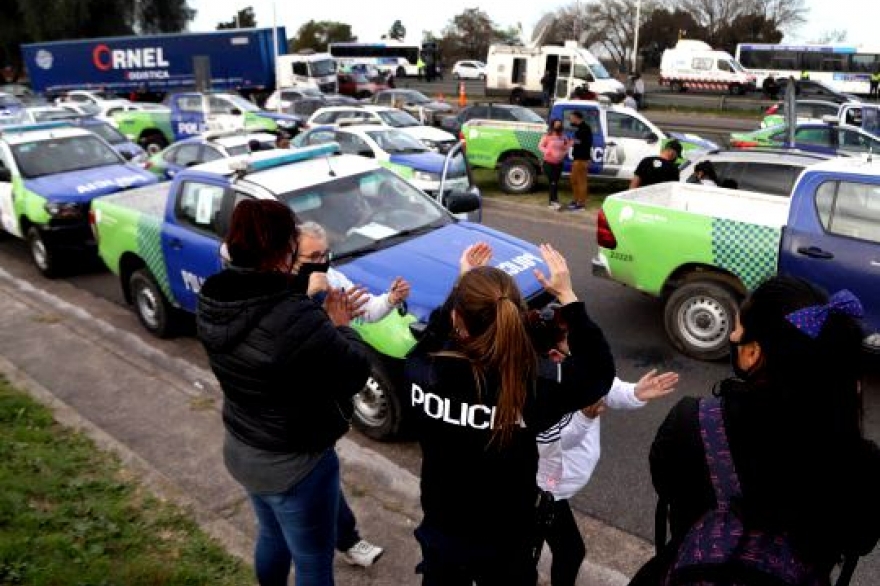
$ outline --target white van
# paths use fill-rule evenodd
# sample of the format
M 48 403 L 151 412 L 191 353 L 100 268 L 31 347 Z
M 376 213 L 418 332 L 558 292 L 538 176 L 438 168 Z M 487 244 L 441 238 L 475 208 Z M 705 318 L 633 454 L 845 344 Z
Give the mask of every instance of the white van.
M 718 90 L 741 95 L 756 89 L 756 80 L 754 75 L 749 73 L 727 52 L 713 50 L 706 42 L 691 40 L 679 40 L 674 49 L 665 49 L 661 61 L 659 84 L 668 85 L 672 91 L 682 92 L 692 89 Z
M 325 93 L 336 93 L 338 89 L 337 67 L 335 59 L 328 53 L 319 53 L 309 50 L 291 54 L 279 55 L 276 60 L 276 87 L 314 87 Z
M 622 101 L 625 92 L 623 84 L 612 77 L 598 59 L 588 50 L 578 46 L 577 41 L 566 41 L 564 46 L 532 46 L 490 45 L 486 67 L 486 96 L 507 97 L 511 103 L 521 104 L 528 100 L 541 100 L 543 93 L 541 79 L 548 70 L 556 79 L 554 95 L 555 99 L 568 99 L 577 87 L 588 84 L 590 90 L 615 102 Z

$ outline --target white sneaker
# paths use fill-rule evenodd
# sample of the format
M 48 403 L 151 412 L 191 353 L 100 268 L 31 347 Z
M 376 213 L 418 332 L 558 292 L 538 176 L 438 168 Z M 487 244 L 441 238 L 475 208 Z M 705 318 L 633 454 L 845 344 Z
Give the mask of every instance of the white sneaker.
M 561 206 L 558 202 L 552 202 L 548 204 L 549 209 L 557 211 L 560 210 Z
M 375 563 L 381 556 L 384 552 L 384 549 L 370 543 L 365 540 L 361 540 L 343 554 L 343 558 L 351 565 L 358 565 L 364 567 L 369 567 Z

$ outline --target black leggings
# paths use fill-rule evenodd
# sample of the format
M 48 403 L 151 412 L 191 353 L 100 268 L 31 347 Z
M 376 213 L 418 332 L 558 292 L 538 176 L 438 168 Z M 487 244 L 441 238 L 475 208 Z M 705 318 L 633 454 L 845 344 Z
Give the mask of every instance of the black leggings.
M 546 534 L 546 542 L 552 554 L 551 575 L 551 586 L 573 586 L 576 581 L 580 567 L 585 557 L 586 553 L 584 542 L 568 502 L 564 499 L 554 502 L 554 516 L 553 521 Z
M 549 181 L 549 203 L 558 202 L 558 185 L 563 169 L 563 164 L 561 163 L 555 164 L 544 161 L 543 166 L 543 170 Z

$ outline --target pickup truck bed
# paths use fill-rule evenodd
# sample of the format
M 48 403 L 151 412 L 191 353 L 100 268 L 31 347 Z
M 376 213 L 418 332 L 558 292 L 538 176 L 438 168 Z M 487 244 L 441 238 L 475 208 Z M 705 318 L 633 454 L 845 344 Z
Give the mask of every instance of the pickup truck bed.
M 689 214 L 779 228 L 785 225 L 788 217 L 790 203 L 789 199 L 762 193 L 728 189 L 695 184 L 668 182 L 633 190 L 616 195 L 615 199 L 625 202 L 630 202 L 644 208 L 657 207 L 665 214 L 672 210 Z M 632 217 L 632 207 L 628 213 L 624 203 L 619 221 L 624 222 Z
M 168 198 L 170 194 L 167 182 L 127 191 L 101 198 L 102 202 L 113 205 L 120 206 L 147 216 L 151 216 L 160 221 L 164 217 Z

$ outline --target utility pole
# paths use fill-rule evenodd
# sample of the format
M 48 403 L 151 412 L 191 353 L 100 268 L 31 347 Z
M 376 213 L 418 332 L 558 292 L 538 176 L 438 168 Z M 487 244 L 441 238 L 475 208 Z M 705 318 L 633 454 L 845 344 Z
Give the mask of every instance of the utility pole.
M 636 12 L 634 30 L 634 40 L 632 60 L 632 74 L 636 74 L 638 67 L 638 54 L 639 34 L 640 16 L 641 0 L 636 0 Z

